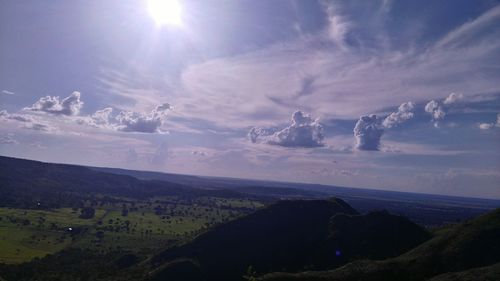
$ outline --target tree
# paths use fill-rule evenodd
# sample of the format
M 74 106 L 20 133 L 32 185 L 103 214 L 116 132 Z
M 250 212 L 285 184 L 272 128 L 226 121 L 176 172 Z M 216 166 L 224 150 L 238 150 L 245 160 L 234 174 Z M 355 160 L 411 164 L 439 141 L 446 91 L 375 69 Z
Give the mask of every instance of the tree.
M 94 217 L 95 215 L 95 210 L 93 208 L 89 207 L 86 207 L 82 209 L 79 218 L 86 219 L 90 219 Z
M 128 216 L 128 211 L 129 213 L 128 209 L 124 208 L 123 208 L 121 212 L 121 215 L 124 216 Z

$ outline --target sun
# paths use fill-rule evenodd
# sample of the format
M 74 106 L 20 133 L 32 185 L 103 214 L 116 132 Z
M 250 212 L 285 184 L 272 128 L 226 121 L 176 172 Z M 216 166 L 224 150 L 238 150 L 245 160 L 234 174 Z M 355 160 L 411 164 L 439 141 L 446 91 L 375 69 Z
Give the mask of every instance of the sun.
M 174 25 L 178 26 L 182 24 L 182 8 L 180 4 L 177 0 L 148 0 L 148 9 L 150 14 L 157 24 L 162 25 Z

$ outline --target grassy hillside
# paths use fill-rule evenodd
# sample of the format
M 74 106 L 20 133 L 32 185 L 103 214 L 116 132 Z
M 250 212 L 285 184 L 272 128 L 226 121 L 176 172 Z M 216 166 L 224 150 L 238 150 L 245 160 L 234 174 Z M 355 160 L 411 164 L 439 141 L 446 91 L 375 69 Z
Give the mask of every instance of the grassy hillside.
M 468 270 L 458 272 L 454 272 L 442 274 L 432 278 L 428 281 L 474 281 L 478 280 L 485 281 L 496 281 L 500 280 L 500 262 L 490 266 L 475 268 Z

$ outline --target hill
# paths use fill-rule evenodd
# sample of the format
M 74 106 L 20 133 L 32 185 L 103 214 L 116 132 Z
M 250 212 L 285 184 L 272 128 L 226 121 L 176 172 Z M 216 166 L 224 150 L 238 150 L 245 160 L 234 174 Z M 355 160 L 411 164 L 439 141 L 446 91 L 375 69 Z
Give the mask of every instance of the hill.
M 488 281 L 495 281 L 500 280 L 500 262 L 490 266 L 475 268 L 468 270 L 458 272 L 454 272 L 442 274 L 432 278 L 428 281 L 473 281 L 477 280 Z
M 142 198 L 157 196 L 174 196 L 182 198 L 189 198 L 206 196 L 229 197 L 242 197 L 241 194 L 233 191 L 217 189 L 198 189 L 186 185 L 156 180 L 140 180 L 131 176 L 101 172 L 82 166 L 46 163 L 35 161 L 4 157 L 0 157 L 0 207 L 12 207 L 32 209 L 69 207 L 78 206 L 82 200 L 88 200 L 96 197 L 111 196 L 119 197 Z
M 361 215 L 340 199 L 327 200 L 282 201 L 240 219 L 216 227 L 212 230 L 199 236 L 191 242 L 181 246 L 169 249 L 155 256 L 151 261 L 153 269 L 149 280 L 242 280 L 243 275 L 270 272 L 278 270 L 299 271 L 306 268 L 317 269 L 336 267 L 359 257 L 371 257 L 384 258 L 402 253 L 426 240 L 429 236 L 425 230 L 405 219 L 383 212 Z M 384 236 L 387 239 L 377 239 Z
M 395 258 L 379 261 L 373 261 L 363 260 L 350 263 L 336 270 L 311 272 L 305 272 L 297 274 L 281 273 L 266 274 L 257 280 L 264 281 L 301 280 L 361 280 L 365 281 L 386 280 L 426 280 L 432 277 L 437 276 L 437 280 L 448 280 L 454 276 L 461 276 L 467 279 L 474 271 L 441 275 L 437 275 L 452 272 L 468 271 L 475 268 L 487 266 L 500 262 L 500 208 L 494 211 L 470 221 L 437 232 L 435 237 L 406 253 Z M 498 265 L 476 270 L 486 276 L 494 275 L 498 276 Z

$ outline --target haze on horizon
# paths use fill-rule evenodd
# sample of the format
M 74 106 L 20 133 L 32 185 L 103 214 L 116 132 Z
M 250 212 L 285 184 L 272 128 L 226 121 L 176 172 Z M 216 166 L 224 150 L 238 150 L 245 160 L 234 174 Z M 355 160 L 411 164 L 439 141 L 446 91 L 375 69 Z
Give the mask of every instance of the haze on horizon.
M 500 1 L 487 0 L 407 1 L 300 1 L 294 0 L 186 1 L 81 1 L 3 1 L 0 6 L 0 155 L 54 162 L 201 175 L 302 182 L 500 199 Z

